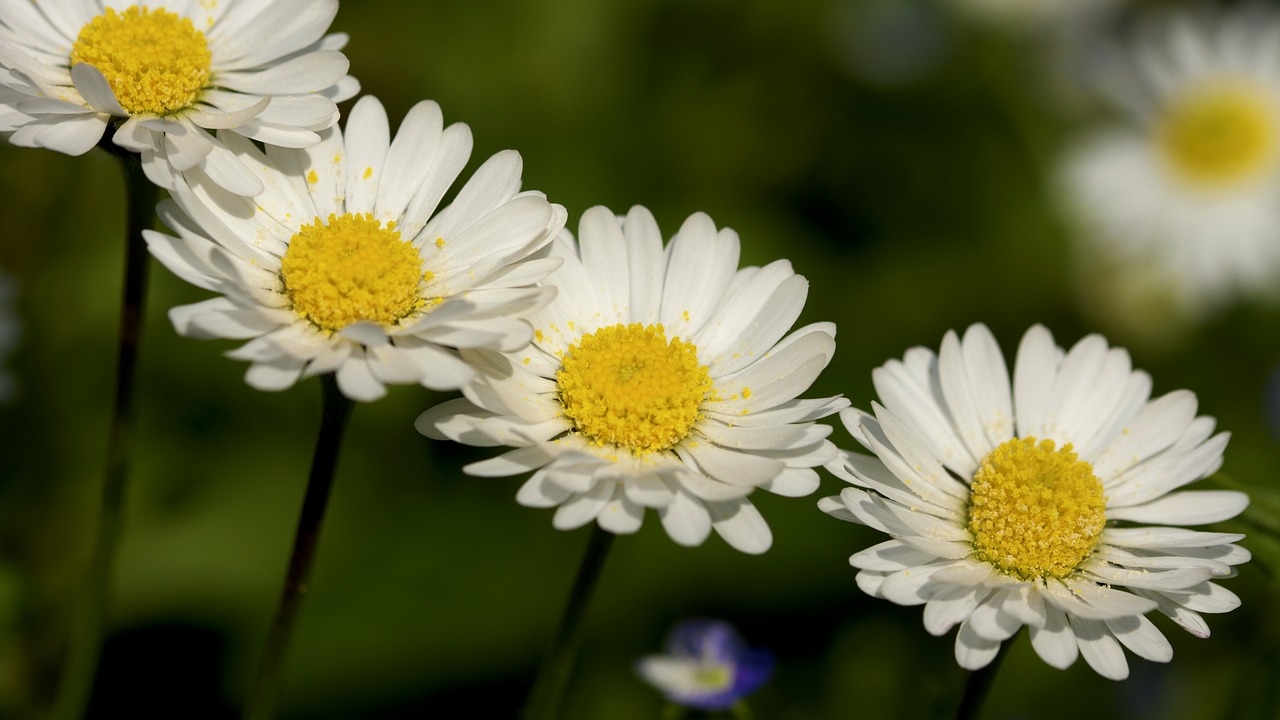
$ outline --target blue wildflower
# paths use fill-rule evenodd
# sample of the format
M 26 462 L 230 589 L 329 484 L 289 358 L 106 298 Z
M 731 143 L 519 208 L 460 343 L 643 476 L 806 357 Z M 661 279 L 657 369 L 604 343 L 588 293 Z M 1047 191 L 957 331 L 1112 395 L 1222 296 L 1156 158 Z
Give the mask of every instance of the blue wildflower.
M 637 672 L 647 681 L 662 691 L 669 701 L 685 707 L 708 711 L 719 711 L 728 709 L 764 684 L 772 674 L 774 662 L 772 654 L 764 650 L 747 648 L 742 638 L 732 626 L 724 621 L 696 619 L 686 621 L 676 626 L 667 639 L 666 654 L 646 656 L 637 663 Z

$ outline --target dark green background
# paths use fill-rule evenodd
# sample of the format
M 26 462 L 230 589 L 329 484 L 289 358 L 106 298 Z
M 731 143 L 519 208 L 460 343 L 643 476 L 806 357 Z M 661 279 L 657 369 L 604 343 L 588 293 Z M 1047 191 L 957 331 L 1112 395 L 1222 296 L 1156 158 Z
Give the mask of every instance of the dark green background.
M 1267 495 L 1241 523 L 1258 558 L 1227 584 L 1245 600 L 1240 611 L 1210 619 L 1215 637 L 1200 641 L 1159 617 L 1177 655 L 1169 666 L 1131 659 L 1132 677 L 1121 684 L 1099 678 L 1081 661 L 1065 672 L 1044 665 L 1020 635 L 990 698 L 990 718 L 1265 718 L 1274 712 L 1278 665 L 1274 547 L 1253 523 L 1276 525 L 1277 434 L 1266 422 L 1268 382 L 1280 359 L 1276 308 L 1242 304 L 1192 327 L 1120 304 L 1081 263 L 1046 178 L 1054 160 L 1100 110 L 1067 71 L 1078 57 L 1059 27 L 1032 32 L 973 24 L 926 0 L 799 0 L 795 2 L 588 0 L 347 0 L 332 29 L 349 33 L 352 71 L 397 121 L 420 98 L 439 101 L 447 120 L 470 123 L 477 144 L 469 170 L 498 149 L 517 148 L 525 158 L 525 184 L 569 208 L 571 226 L 592 205 L 651 207 L 667 236 L 699 209 L 741 233 L 744 265 L 788 257 L 812 285 L 801 323 L 832 319 L 839 327 L 837 356 L 810 395 L 844 394 L 863 408 L 873 399 L 869 371 L 915 344 L 937 348 L 944 331 L 980 321 L 990 324 L 1009 356 L 1027 326 L 1045 322 L 1064 346 L 1099 330 L 1153 375 L 1157 393 L 1188 387 L 1232 435 L 1223 472 Z M 522 480 L 465 478 L 459 468 L 492 452 L 427 441 L 411 427 L 419 411 L 452 396 L 396 386 L 384 400 L 355 409 L 309 596 L 295 640 L 280 714 L 284 718 L 506 717 L 514 715 L 557 618 L 587 534 L 553 531 L 550 511 L 521 508 L 512 499 Z M 207 297 L 155 265 L 141 365 L 140 420 L 108 650 L 93 712 L 100 717 L 232 718 L 243 697 L 278 593 L 318 420 L 319 386 L 313 379 L 279 395 L 255 391 L 241 381 L 246 365 L 220 356 L 235 344 L 179 339 L 164 316 L 167 308 Z M 19 399 L 0 410 L 0 717 L 28 717 L 49 699 L 66 637 L 66 613 L 87 555 L 105 446 L 122 256 L 122 192 L 115 162 L 97 152 L 78 158 L 0 145 L 0 267 L 16 277 L 25 337 L 9 367 L 22 387 Z M 662 701 L 631 670 L 636 658 L 657 650 L 670 625 L 689 615 L 724 617 L 778 656 L 777 676 L 751 702 L 758 718 L 920 717 L 952 713 L 965 677 L 952 658 L 953 635 L 933 639 L 921 627 L 920 611 L 869 598 L 856 589 L 847 556 L 882 539 L 873 531 L 832 519 L 814 507 L 843 484 L 827 475 L 818 494 L 802 500 L 753 495 L 775 534 L 774 548 L 761 558 L 738 554 L 715 537 L 696 550 L 677 547 L 650 513 L 642 532 L 616 542 L 591 612 L 566 718 L 658 718 Z

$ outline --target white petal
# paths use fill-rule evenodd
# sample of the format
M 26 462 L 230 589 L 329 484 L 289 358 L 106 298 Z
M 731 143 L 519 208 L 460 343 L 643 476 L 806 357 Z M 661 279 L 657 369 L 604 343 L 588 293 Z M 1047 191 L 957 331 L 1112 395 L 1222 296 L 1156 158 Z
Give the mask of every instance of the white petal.
M 787 468 L 777 476 L 760 487 L 766 491 L 786 497 L 802 497 L 807 496 L 817 490 L 820 485 L 820 478 L 817 472 L 809 468 Z
M 680 545 L 691 547 L 701 545 L 707 538 L 712 528 L 711 518 L 706 508 L 698 501 L 682 490 L 675 490 L 672 502 L 658 511 L 664 528 L 673 541 Z
M 547 464 L 551 459 L 543 449 L 538 446 L 518 448 L 493 458 L 464 466 L 463 471 L 471 475 L 485 477 L 499 477 L 519 474 L 535 470 Z
M 1141 505 L 1107 510 L 1107 520 L 1126 520 L 1142 523 L 1178 524 L 1195 525 L 1217 522 L 1234 517 L 1244 510 L 1249 502 L 1248 495 L 1232 491 L 1182 491 L 1167 495 Z
M 245 379 L 248 384 L 258 390 L 271 391 L 280 391 L 292 386 L 298 379 L 305 361 L 290 357 L 280 357 L 271 362 L 254 362 L 246 372 Z
M 785 469 L 785 465 L 779 460 L 748 452 L 738 452 L 717 446 L 711 443 L 689 443 L 678 448 L 677 453 L 688 452 L 696 461 L 698 466 L 710 476 L 728 484 L 755 487 L 770 481 Z
M 386 394 L 386 389 L 383 383 L 374 375 L 367 359 L 364 354 L 351 356 L 338 370 L 336 376 L 338 386 L 344 395 L 358 401 L 369 402 L 379 399 Z
M 658 323 L 662 297 L 662 285 L 652 280 L 661 277 L 664 269 L 663 238 L 651 213 L 644 206 L 632 206 L 626 217 L 623 228 L 626 239 L 628 258 L 627 264 L 630 271 L 630 321 L 646 324 Z
M 113 92 L 109 82 L 98 68 L 87 63 L 78 63 L 71 68 L 71 77 L 78 91 L 89 105 L 96 111 L 118 117 L 125 117 L 129 115 L 120 105 Z
M 598 514 L 597 520 L 601 528 L 616 534 L 630 534 L 640 530 L 643 518 L 643 509 L 629 499 L 625 494 L 622 485 L 616 485 L 613 497 Z
M 967 619 L 961 626 L 955 640 L 955 656 L 958 664 L 961 668 L 972 671 L 984 668 L 991 663 L 999 652 L 1001 642 L 984 638 L 974 631 Z
M 990 589 L 979 587 L 949 587 L 939 592 L 926 602 L 923 614 L 924 626 L 929 633 L 935 636 L 944 635 L 957 624 L 965 620 L 990 593 Z
M 349 67 L 349 60 L 339 51 L 318 51 L 302 55 L 259 71 L 227 72 L 218 74 L 218 81 L 223 87 L 244 93 L 260 95 L 296 95 L 318 92 L 332 86 L 336 79 L 345 75 Z
M 1025 333 L 1019 345 L 1015 363 L 1013 395 L 1014 394 L 1017 437 L 1045 437 L 1044 425 L 1061 355 L 1049 331 L 1043 325 L 1035 325 Z
M 772 534 L 767 524 L 756 508 L 746 498 L 734 501 L 709 502 L 705 504 L 715 530 L 729 545 L 742 552 L 750 554 L 761 554 L 768 550 L 772 543 Z
M 549 508 L 554 507 L 562 503 L 570 497 L 572 493 L 555 484 L 548 481 L 546 470 L 539 470 L 532 475 L 521 487 L 517 493 L 516 498 L 517 503 L 525 507 L 542 508 Z
M 614 484 L 609 482 L 597 482 L 591 490 L 586 493 L 580 494 L 561 504 L 553 517 L 553 527 L 559 530 L 572 530 L 587 524 L 596 519 L 610 499 L 614 490 Z
M 382 105 L 374 96 L 364 96 L 352 109 L 344 134 L 347 154 L 346 205 L 347 212 L 366 213 L 373 212 L 384 163 L 390 143 L 389 121 Z
M 696 213 L 688 218 L 673 238 L 667 250 L 668 260 L 660 318 L 669 333 L 683 337 L 690 336 L 709 319 L 737 269 L 740 249 L 740 243 L 735 233 L 717 233 L 713 221 L 704 213 Z
M 1070 622 L 1077 639 L 1081 654 L 1089 665 L 1102 676 L 1114 680 L 1122 680 L 1128 677 L 1128 665 L 1120 645 L 1102 622 L 1071 617 Z
M 1074 663 L 1079 654 L 1079 650 L 1074 633 L 1067 621 L 1067 616 L 1055 607 L 1047 606 L 1044 626 L 1030 626 L 1030 638 L 1033 647 L 1041 658 L 1049 665 L 1059 669 L 1065 669 Z
M 1143 616 L 1134 616 L 1105 621 L 1106 627 L 1122 644 L 1139 657 L 1155 662 L 1167 662 L 1173 657 L 1173 650 L 1168 640 L 1150 620 Z

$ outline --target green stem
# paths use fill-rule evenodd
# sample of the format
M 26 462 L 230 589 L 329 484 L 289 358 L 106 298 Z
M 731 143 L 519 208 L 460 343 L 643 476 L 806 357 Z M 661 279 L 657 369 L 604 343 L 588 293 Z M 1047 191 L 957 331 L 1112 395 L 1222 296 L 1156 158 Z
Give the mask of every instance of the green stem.
M 560 717 L 559 706 L 573 669 L 581 627 L 595 588 L 614 538 L 613 534 L 593 525 L 579 570 L 554 641 L 542 661 L 523 714 L 524 720 L 555 720 Z
M 964 693 L 956 714 L 956 720 L 974 720 L 978 717 L 1005 656 L 1016 638 L 1016 635 L 1002 643 L 995 658 L 986 666 L 969 674 Z
M 283 588 L 245 713 L 246 720 L 264 720 L 272 717 L 290 640 L 302 602 L 309 589 L 309 581 L 317 545 L 335 474 L 342 438 L 355 403 L 339 390 L 333 373 L 321 376 L 323 396 L 322 418 L 308 483 Z
M 79 596 L 72 622 L 71 643 L 54 704 L 54 717 L 69 720 L 78 720 L 85 715 L 97 672 L 107 614 L 114 557 L 123 524 L 125 488 L 131 454 L 135 421 L 137 362 L 146 295 L 149 259 L 142 231 L 151 227 L 160 190 L 144 176 L 139 155 L 123 152 L 108 142 L 101 144 L 121 162 L 127 199 L 123 299 L 120 314 L 113 407 L 108 429 L 107 450 L 101 505 L 85 589 Z

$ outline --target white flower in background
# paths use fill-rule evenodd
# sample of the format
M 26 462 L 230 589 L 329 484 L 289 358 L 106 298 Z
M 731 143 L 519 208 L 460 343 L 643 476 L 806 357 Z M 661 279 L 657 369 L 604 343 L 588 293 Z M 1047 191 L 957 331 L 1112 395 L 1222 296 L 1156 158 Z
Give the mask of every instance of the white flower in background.
M 191 337 L 250 339 L 228 356 L 252 362 L 245 380 L 262 391 L 287 389 L 300 378 L 335 371 L 339 387 L 347 396 L 368 402 L 385 394 L 385 383 L 419 383 L 432 389 L 457 389 L 474 375 L 453 349 L 479 347 L 510 351 L 527 345 L 533 331 L 523 317 L 549 302 L 555 290 L 533 286 L 561 263 L 553 259 L 528 259 L 563 227 L 566 212 L 537 192 L 519 192 L 522 164 L 519 153 L 504 150 L 485 162 L 445 208 L 436 212 L 441 199 L 467 162 L 473 144 L 469 129 L 461 123 L 444 128 L 439 107 L 430 101 L 415 105 L 392 141 L 385 111 L 376 98 L 364 97 L 354 106 L 344 135 L 336 126 L 320 133 L 321 143 L 301 150 L 268 146 L 265 154 L 241 135 L 227 138 L 227 145 L 266 188 L 256 199 L 233 195 L 210 183 L 198 167 L 177 180 L 170 200 L 159 205 L 160 216 L 179 237 L 148 231 L 144 234 L 151 253 L 178 276 L 221 297 L 173 309 L 170 315 L 179 333 Z
M 168 190 L 174 186 L 173 173 L 198 167 L 216 183 L 237 194 L 254 195 L 263 190 L 257 176 L 241 167 L 222 141 L 231 134 L 285 147 L 307 147 L 320 141 L 317 132 L 337 123 L 337 103 L 358 93 L 358 83 L 347 74 L 348 60 L 340 51 L 348 39 L 345 34 L 324 35 L 339 8 L 337 0 L 145 0 L 139 3 L 114 0 L 0 0 L 0 132 L 11 131 L 14 145 L 47 148 L 72 155 L 86 153 L 109 131 L 116 146 L 140 154 L 149 179 Z
M 938 355 L 919 347 L 873 371 L 874 386 L 884 405 L 873 404 L 873 414 L 846 409 L 841 420 L 873 457 L 847 453 L 827 467 L 856 486 L 820 501 L 819 507 L 833 516 L 884 531 L 893 538 L 850 557 L 859 585 L 866 593 L 904 605 L 924 605 L 924 627 L 938 636 L 959 625 L 954 649 L 959 665 L 970 670 L 987 666 L 1004 642 L 1025 624 L 1036 652 L 1053 667 L 1066 668 L 1081 654 L 1094 671 L 1113 680 L 1128 676 L 1123 647 L 1148 660 L 1166 662 L 1173 656 L 1169 642 L 1144 614 L 1156 609 L 1200 638 L 1210 635 L 1201 613 L 1223 613 L 1238 607 L 1239 598 L 1212 580 L 1234 576 L 1233 566 L 1250 559 L 1238 535 L 1179 528 L 1229 519 L 1244 510 L 1249 499 L 1239 492 L 1178 490 L 1218 469 L 1229 434 L 1214 434 L 1214 419 L 1196 415 L 1196 395 L 1183 389 L 1150 400 L 1151 378 L 1131 368 L 1129 353 L 1092 334 L 1064 354 L 1043 326 L 1031 327 L 1019 345 L 1012 384 L 999 347 L 985 325 L 973 325 L 961 340 L 949 331 Z
M 706 214 L 691 215 L 667 247 L 650 212 L 637 205 L 623 220 L 601 206 L 587 211 L 580 221 L 580 247 L 566 231 L 551 246 L 551 255 L 565 262 L 545 283 L 558 289 L 556 301 L 530 319 L 536 329 L 533 345 L 517 353 L 467 352 L 463 356 L 481 369 L 476 381 L 464 388 L 465 398 L 445 403 L 420 415 L 416 427 L 427 436 L 481 446 L 516 446 L 515 450 L 465 468 L 473 476 L 504 476 L 533 472 L 516 497 L 530 507 L 557 507 L 553 525 L 566 531 L 596 521 L 606 531 L 622 534 L 638 531 L 646 507 L 656 509 L 670 538 L 686 547 L 702 544 L 713 528 L 733 547 L 747 553 L 762 553 L 772 545 L 770 529 L 747 497 L 757 486 L 788 497 L 813 493 L 820 481 L 814 468 L 835 457 L 836 448 L 826 440 L 832 428 L 812 422 L 849 404 L 842 398 L 798 399 L 830 361 L 835 348 L 833 324 L 815 323 L 784 336 L 800 314 L 809 286 L 784 259 L 762 267 L 738 268 L 739 240 L 733 230 L 717 228 Z
M 0 403 L 13 399 L 16 391 L 16 384 L 14 378 L 3 366 L 7 364 L 20 338 L 22 325 L 18 317 L 14 306 L 16 293 L 14 283 L 8 274 L 0 272 Z
M 1163 275 L 1180 313 L 1193 318 L 1242 295 L 1274 295 L 1280 276 L 1280 63 L 1280 25 L 1271 14 L 1238 11 L 1196 18 L 1178 14 L 1143 27 L 1123 62 L 1109 62 L 1101 70 L 1111 96 L 1127 113 L 1129 120 L 1092 134 L 1067 153 L 1060 170 L 1065 204 L 1089 245 L 1122 267 L 1147 267 Z

